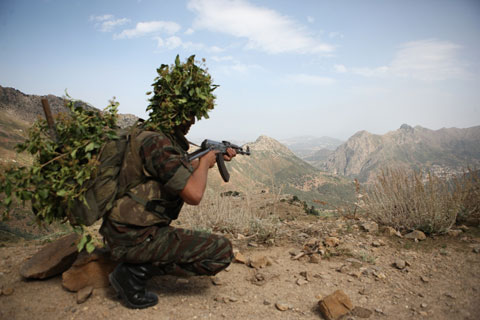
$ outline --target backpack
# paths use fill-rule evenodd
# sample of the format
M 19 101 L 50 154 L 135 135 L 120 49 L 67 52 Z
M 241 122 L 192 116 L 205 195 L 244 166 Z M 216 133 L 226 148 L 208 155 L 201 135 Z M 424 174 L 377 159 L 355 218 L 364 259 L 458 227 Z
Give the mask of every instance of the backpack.
M 137 170 L 142 167 L 142 161 L 138 152 L 138 143 L 137 138 L 141 133 L 144 137 L 156 133 L 149 131 L 144 131 L 135 125 L 129 128 L 117 130 L 118 139 L 108 141 L 101 149 L 99 155 L 99 165 L 94 178 L 84 182 L 86 190 L 84 194 L 85 200 L 75 200 L 74 205 L 67 213 L 70 224 L 90 226 L 105 215 L 108 211 L 112 209 L 115 200 L 127 194 L 130 189 L 144 182 L 144 176 L 138 172 L 128 172 L 122 175 L 122 170 Z M 136 165 L 127 167 L 124 166 L 127 157 Z M 136 177 L 132 179 L 125 179 L 125 176 Z

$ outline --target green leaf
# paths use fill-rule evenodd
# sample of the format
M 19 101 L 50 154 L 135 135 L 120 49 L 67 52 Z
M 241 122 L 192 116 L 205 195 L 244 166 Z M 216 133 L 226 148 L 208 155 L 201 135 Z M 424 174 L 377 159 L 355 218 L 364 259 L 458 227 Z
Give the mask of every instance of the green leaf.
M 86 250 L 88 253 L 92 253 L 95 249 L 95 246 L 93 242 L 93 239 L 90 239 L 88 243 L 86 245 Z
M 87 234 L 83 234 L 83 235 L 77 246 L 78 251 L 80 252 L 84 248 L 86 243 L 87 243 L 88 239 L 87 238 Z
M 85 152 L 87 152 L 91 151 L 95 148 L 95 144 L 94 142 L 90 142 L 85 148 Z
M 67 191 L 63 189 L 60 190 L 56 192 L 57 196 L 64 197 L 67 193 Z

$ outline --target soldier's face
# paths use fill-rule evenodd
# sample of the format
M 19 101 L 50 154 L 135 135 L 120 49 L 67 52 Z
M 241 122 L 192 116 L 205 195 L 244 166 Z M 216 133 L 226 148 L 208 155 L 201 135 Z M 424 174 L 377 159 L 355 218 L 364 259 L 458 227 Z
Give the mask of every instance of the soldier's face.
M 186 135 L 189 131 L 189 130 L 194 123 L 195 125 L 195 117 L 193 117 L 192 120 L 191 120 L 188 122 L 179 126 L 180 129 L 183 134 Z

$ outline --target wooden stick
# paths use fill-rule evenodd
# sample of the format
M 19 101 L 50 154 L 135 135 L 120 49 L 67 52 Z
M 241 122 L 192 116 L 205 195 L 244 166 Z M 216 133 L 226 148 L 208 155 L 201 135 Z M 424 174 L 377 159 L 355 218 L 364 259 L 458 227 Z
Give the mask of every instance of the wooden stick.
M 53 118 L 49 104 L 47 99 L 46 98 L 42 98 L 41 100 L 43 109 L 44 111 L 47 122 L 48 125 L 51 131 L 53 138 L 58 141 L 57 134 Z

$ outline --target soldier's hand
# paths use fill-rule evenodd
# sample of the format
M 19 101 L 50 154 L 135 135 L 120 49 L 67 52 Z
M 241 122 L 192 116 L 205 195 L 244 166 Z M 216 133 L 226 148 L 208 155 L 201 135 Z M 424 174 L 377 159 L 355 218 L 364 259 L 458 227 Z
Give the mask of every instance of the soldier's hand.
M 227 161 L 231 161 L 232 158 L 236 156 L 236 152 L 235 150 L 231 148 L 227 148 L 227 154 L 223 156 L 224 160 Z
M 211 168 L 215 165 L 216 161 L 216 155 L 218 152 L 219 151 L 212 150 L 200 158 L 200 163 L 205 163 L 207 164 L 209 168 Z

